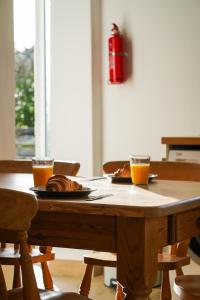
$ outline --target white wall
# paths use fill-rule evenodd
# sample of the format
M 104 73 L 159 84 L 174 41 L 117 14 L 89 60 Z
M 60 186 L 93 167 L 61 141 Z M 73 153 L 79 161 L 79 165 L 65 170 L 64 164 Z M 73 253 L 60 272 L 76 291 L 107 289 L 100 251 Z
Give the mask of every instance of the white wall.
M 11 159 L 15 158 L 15 110 L 14 89 L 15 85 L 14 76 L 14 57 L 13 24 L 13 7 L 12 0 L 0 0 L 0 159 Z
M 161 144 L 161 136 L 193 136 L 200 135 L 200 90 L 199 86 L 200 78 L 200 1 L 194 0 L 108 0 L 102 0 L 103 60 L 103 160 L 120 159 L 126 159 L 130 153 L 149 153 L 154 160 L 164 157 L 165 149 Z M 107 84 L 108 74 L 108 60 L 107 41 L 112 22 L 116 22 L 124 32 L 129 42 L 128 47 L 129 56 L 128 61 L 132 69 L 132 74 L 124 84 L 112 86 Z
M 59 0 L 55 0 L 51 2 L 51 89 L 51 113 L 50 117 L 51 121 L 50 127 L 51 145 L 51 155 L 58 159 L 78 160 L 81 164 L 81 171 L 84 175 L 92 173 L 93 166 L 92 151 L 92 96 L 91 78 L 92 74 L 91 55 L 91 25 L 90 0 Z
M 60 158 L 77 160 L 81 162 L 81 174 L 97 173 L 103 161 L 115 159 L 127 159 L 130 153 L 149 153 L 153 159 L 161 159 L 165 154 L 165 148 L 161 143 L 161 136 L 193 136 L 200 135 L 200 91 L 199 87 L 200 77 L 200 1 L 196 0 L 90 0 L 52 0 L 52 40 L 51 113 L 52 119 L 51 126 L 52 152 L 55 157 Z M 128 64 L 129 76 L 126 82 L 120 85 L 108 85 L 108 40 L 112 22 L 116 22 L 123 31 L 128 42 Z M 90 15 L 94 13 L 99 16 L 97 21 Z

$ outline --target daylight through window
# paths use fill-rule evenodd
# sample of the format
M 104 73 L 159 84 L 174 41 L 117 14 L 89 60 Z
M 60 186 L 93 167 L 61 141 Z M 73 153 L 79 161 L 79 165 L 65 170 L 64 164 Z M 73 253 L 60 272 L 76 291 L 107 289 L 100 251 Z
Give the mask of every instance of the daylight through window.
M 35 33 L 35 0 L 14 0 L 14 32 L 15 54 L 15 76 L 16 80 L 15 103 L 16 144 L 16 156 L 19 158 L 24 158 L 34 156 L 35 152 L 34 125 L 34 55 Z

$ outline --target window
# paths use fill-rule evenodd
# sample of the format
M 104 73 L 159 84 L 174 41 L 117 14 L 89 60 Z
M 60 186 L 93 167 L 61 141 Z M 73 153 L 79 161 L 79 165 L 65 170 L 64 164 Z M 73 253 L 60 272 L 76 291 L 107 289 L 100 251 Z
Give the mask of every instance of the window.
M 15 105 L 16 143 L 16 156 L 19 158 L 25 158 L 35 155 L 34 123 L 35 125 L 34 110 L 34 55 L 35 33 L 35 0 L 14 0 L 14 34 L 15 56 L 15 76 L 16 80 L 15 101 Z

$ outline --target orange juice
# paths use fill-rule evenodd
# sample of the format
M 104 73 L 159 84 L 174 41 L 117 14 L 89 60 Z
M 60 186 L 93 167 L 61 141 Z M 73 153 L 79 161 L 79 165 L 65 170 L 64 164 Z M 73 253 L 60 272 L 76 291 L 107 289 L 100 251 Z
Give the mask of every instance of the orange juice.
M 45 165 L 37 165 L 32 167 L 32 171 L 34 180 L 34 186 L 45 186 L 49 177 L 53 175 L 53 166 Z
M 142 163 L 140 164 L 134 164 L 130 166 L 131 170 L 132 183 L 135 184 L 148 184 L 149 167 L 149 164 Z

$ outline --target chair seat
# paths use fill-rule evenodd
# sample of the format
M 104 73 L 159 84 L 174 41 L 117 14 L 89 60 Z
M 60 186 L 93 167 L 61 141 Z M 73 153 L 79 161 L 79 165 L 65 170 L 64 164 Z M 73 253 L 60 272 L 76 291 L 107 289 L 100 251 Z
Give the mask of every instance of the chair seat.
M 189 256 L 179 257 L 178 256 L 166 253 L 160 253 L 162 254 L 158 254 L 158 269 L 161 270 L 174 270 L 182 267 L 186 265 L 190 264 L 190 258 Z
M 53 291 L 39 290 L 40 294 L 41 300 L 92 300 L 88 298 L 83 296 L 76 293 L 68 292 L 59 292 Z M 22 293 L 22 288 L 18 288 L 16 289 L 15 289 L 8 291 L 8 300 L 24 300 Z
M 6 248 L 0 249 L 0 260 L 2 265 L 19 265 L 19 260 L 20 256 L 19 249 L 15 250 L 14 247 L 10 247 Z M 30 252 L 31 258 L 33 263 L 36 263 L 46 261 L 54 260 L 55 258 L 55 253 L 53 252 L 41 253 L 39 249 L 35 248 Z
M 173 270 L 189 264 L 190 262 L 190 258 L 189 256 L 183 257 L 178 257 L 174 255 L 171 255 L 167 253 L 162 253 L 164 254 L 158 254 L 158 269 L 161 270 Z M 86 254 L 84 257 L 84 263 L 93 265 L 102 266 L 112 267 L 116 267 L 116 254 L 114 253 L 100 252 L 95 252 L 87 256 Z
M 200 275 L 182 275 L 175 278 L 174 289 L 176 293 L 180 298 L 190 300 L 195 300 L 200 299 Z
M 101 266 L 112 267 L 116 267 L 116 255 L 115 253 L 103 252 L 95 252 L 89 255 L 84 255 L 84 263 L 92 265 Z

